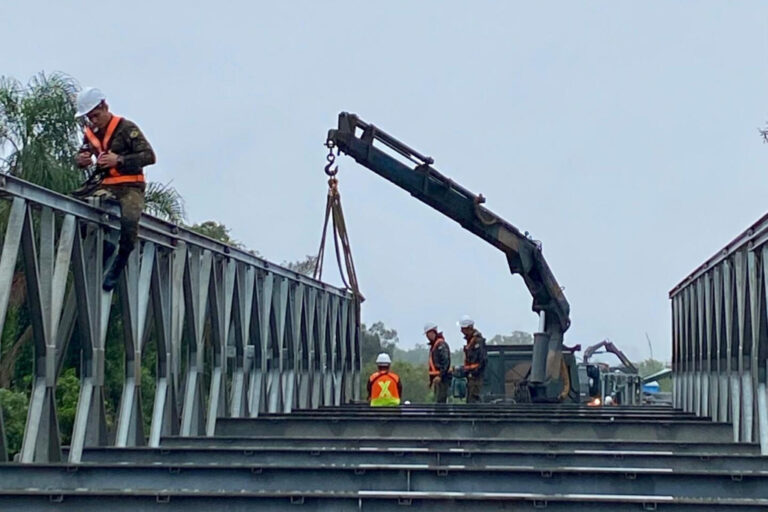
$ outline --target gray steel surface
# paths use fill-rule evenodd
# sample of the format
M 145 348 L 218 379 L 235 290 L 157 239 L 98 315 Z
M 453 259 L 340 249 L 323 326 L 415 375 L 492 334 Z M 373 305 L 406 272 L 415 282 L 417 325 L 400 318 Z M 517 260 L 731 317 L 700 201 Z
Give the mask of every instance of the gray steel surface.
M 414 464 L 434 466 L 466 465 L 476 467 L 506 465 L 542 468 L 554 465 L 560 467 L 629 468 L 663 468 L 678 471 L 701 470 L 703 466 L 710 470 L 749 471 L 768 470 L 767 459 L 758 455 L 719 454 L 706 452 L 683 454 L 670 451 L 636 451 L 616 448 L 536 451 L 528 450 L 475 450 L 456 448 L 437 450 L 414 447 L 399 449 L 393 446 L 377 448 L 327 448 L 319 446 L 313 448 L 288 447 L 263 449 L 211 448 L 94 448 L 86 450 L 83 455 L 83 463 L 163 464 L 168 466 L 188 464 L 209 465 L 273 465 L 310 466 Z
M 218 492 L 212 493 L 198 492 L 96 491 L 81 490 L 74 492 L 49 493 L 38 491 L 0 492 L 0 509 L 6 512 L 26 512 L 33 510 L 100 512 L 105 511 L 166 511 L 209 512 L 213 510 L 225 510 L 229 512 L 249 512 L 255 510 L 283 511 L 308 511 L 373 512 L 399 510 L 411 510 L 442 512 L 453 510 L 472 511 L 527 511 L 539 509 L 556 512 L 586 510 L 593 512 L 616 512 L 647 510 L 682 512 L 749 512 L 764 511 L 768 505 L 768 500 L 716 498 L 681 498 L 673 496 L 606 496 L 581 493 L 570 495 L 563 494 L 507 493 L 476 493 L 370 492 L 366 491 L 346 493 L 295 492 L 279 493 L 248 491 L 233 493 Z
M 363 417 L 329 417 L 320 422 L 312 417 L 292 417 L 247 419 L 239 418 L 221 418 L 217 424 L 216 435 L 235 436 L 258 435 L 295 437 L 330 436 L 404 437 L 413 436 L 451 438 L 496 437 L 523 439 L 617 439 L 650 440 L 727 441 L 730 436 L 730 426 L 706 421 L 644 421 L 640 420 L 614 421 L 603 419 L 550 419 L 520 419 L 512 421 L 485 419 L 443 418 L 427 421 L 423 418 L 396 417 L 374 420 Z
M 419 435 L 406 437 L 373 437 L 369 436 L 351 437 L 332 436 L 292 437 L 277 436 L 273 437 L 257 436 L 176 437 L 163 438 L 161 445 L 168 448 L 211 448 L 230 447 L 247 450 L 299 447 L 314 449 L 331 448 L 390 448 L 394 450 L 422 449 L 445 450 L 456 448 L 475 450 L 493 449 L 500 450 L 524 450 L 537 451 L 560 450 L 619 450 L 665 452 L 685 454 L 697 453 L 747 455 L 759 454 L 759 445 L 752 443 L 743 443 L 706 441 L 694 442 L 685 439 L 678 441 L 605 440 L 585 439 L 568 440 L 555 438 L 547 440 L 511 439 L 488 437 L 477 437 L 462 439 L 429 438 Z
M 650 495 L 687 497 L 768 499 L 768 471 L 714 471 L 704 467 L 697 471 L 674 472 L 664 468 L 566 468 L 553 465 L 538 468 L 510 466 L 479 467 L 455 466 L 432 467 L 424 465 L 361 465 L 349 467 L 236 466 L 82 465 L 36 465 L 24 466 L 9 464 L 0 467 L 0 489 L 13 490 L 34 488 L 47 491 L 84 489 L 123 490 L 127 489 L 163 491 L 192 489 L 211 492 L 252 490 L 269 491 L 338 491 L 355 492 L 363 490 L 395 492 L 411 491 L 428 492 L 504 492 L 550 494 Z

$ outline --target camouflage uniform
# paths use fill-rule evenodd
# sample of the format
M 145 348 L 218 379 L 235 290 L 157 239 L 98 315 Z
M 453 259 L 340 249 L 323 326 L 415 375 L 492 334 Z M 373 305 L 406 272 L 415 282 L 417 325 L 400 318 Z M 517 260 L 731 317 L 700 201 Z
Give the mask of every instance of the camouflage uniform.
M 485 344 L 485 340 L 482 335 L 478 330 L 474 329 L 472 333 L 464 336 L 467 342 L 464 348 L 465 359 L 464 366 L 467 376 L 467 403 L 481 402 L 480 395 L 483 383 L 483 378 L 487 357 Z
M 433 385 L 436 403 L 446 403 L 451 383 L 450 362 L 450 349 L 442 334 L 438 332 L 438 336 L 434 342 L 430 344 L 431 349 L 429 353 L 430 362 L 430 371 L 438 371 L 439 375 L 430 375 L 430 387 Z
M 156 160 L 155 154 L 151 146 L 136 124 L 126 119 L 122 119 L 118 124 L 111 138 L 108 149 L 120 157 L 116 168 L 122 174 L 139 174 L 143 173 L 143 167 L 154 164 Z M 144 199 L 145 183 L 127 183 L 115 185 L 101 185 L 94 195 L 105 192 L 115 197 L 121 206 L 121 231 L 119 245 L 120 252 L 127 256 L 134 249 L 138 236 L 138 225 L 144 206 Z M 101 130 L 95 134 L 103 140 L 105 130 Z M 84 147 L 91 147 L 86 136 L 84 138 Z M 92 147 L 90 152 L 95 153 Z

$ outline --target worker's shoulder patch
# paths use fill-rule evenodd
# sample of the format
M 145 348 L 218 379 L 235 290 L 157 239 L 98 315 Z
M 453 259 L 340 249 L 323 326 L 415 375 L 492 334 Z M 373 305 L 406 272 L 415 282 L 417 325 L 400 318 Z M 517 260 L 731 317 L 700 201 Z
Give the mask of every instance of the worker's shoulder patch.
M 129 136 L 131 138 L 135 138 L 139 137 L 140 133 L 138 129 L 135 128 L 130 131 Z

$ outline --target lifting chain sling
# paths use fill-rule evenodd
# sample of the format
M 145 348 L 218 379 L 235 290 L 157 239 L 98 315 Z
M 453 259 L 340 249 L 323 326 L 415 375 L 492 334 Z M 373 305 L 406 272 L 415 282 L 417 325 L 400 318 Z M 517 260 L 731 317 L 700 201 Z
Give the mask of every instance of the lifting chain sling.
M 326 239 L 328 232 L 329 220 L 332 221 L 332 233 L 335 253 L 340 275 L 345 287 L 353 293 L 357 302 L 362 303 L 364 298 L 360 291 L 343 213 L 337 179 L 338 165 L 334 165 L 338 151 L 333 141 L 329 139 L 325 144 L 329 151 L 326 157 L 327 163 L 324 169 L 325 173 L 329 177 L 328 182 L 329 187 L 322 235 L 313 277 L 318 280 L 322 279 Z M 342 265 L 342 253 L 344 262 Z

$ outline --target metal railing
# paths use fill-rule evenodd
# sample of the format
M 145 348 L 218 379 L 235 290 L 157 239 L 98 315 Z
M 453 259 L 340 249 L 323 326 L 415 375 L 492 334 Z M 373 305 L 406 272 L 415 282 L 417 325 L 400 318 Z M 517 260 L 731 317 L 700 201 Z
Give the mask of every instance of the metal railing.
M 271 263 L 252 254 L 147 215 L 141 219 L 139 244 L 132 254 L 116 290 L 119 300 L 101 289 L 102 275 L 109 262 L 103 255 L 104 239 L 115 238 L 119 227 L 118 207 L 111 204 L 86 204 L 4 174 L 0 178 L 0 203 L 9 203 L 0 261 L 0 334 L 5 322 L 14 275 L 22 274 L 26 282 L 26 301 L 33 333 L 34 369 L 26 427 L 19 457 L 22 462 L 61 461 L 62 452 L 56 407 L 56 387 L 70 341 L 76 338 L 80 348 L 80 391 L 68 455 L 69 462 L 79 462 L 85 446 L 105 446 L 113 436 L 115 446 L 158 445 L 162 435 L 212 435 L 218 417 L 254 417 L 263 412 L 290 412 L 294 407 L 313 408 L 359 398 L 361 368 L 359 306 L 352 294 Z M 113 303 L 121 308 L 125 357 L 123 388 L 113 434 L 108 434 L 105 413 L 105 355 L 108 324 Z M 142 354 L 149 342 L 156 343 L 157 357 L 154 400 L 148 437 L 144 432 L 141 401 Z M 0 410 L 0 460 L 7 457 Z
M 686 411 L 710 417 L 715 421 L 732 423 L 734 442 L 760 442 L 762 454 L 768 454 L 768 405 L 766 401 L 766 365 L 768 361 L 768 324 L 766 320 L 766 287 L 768 277 L 768 214 L 699 267 L 671 291 L 673 352 L 672 359 L 674 405 Z

